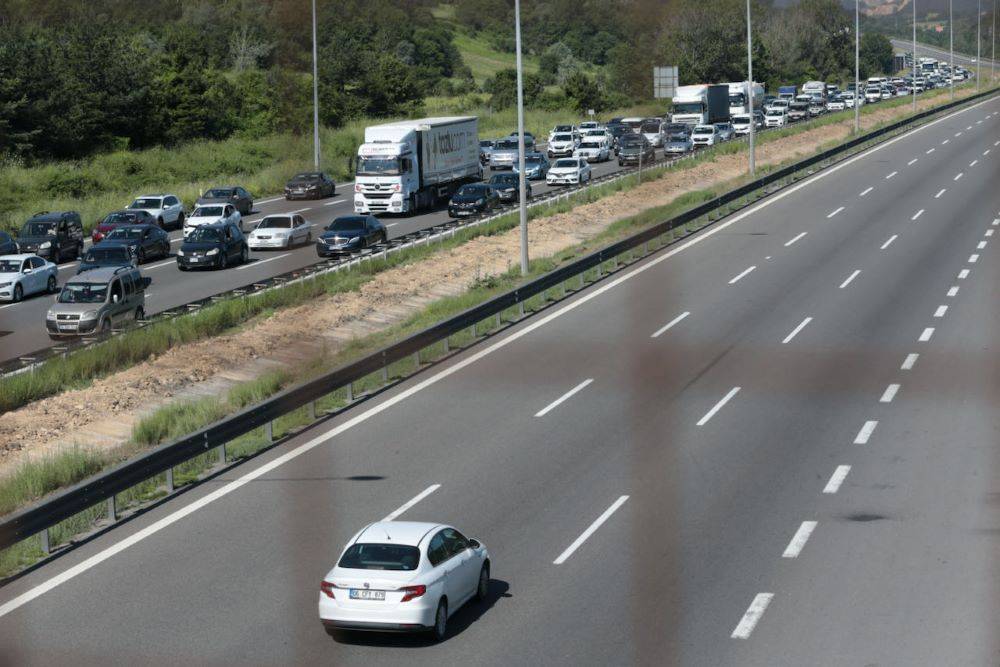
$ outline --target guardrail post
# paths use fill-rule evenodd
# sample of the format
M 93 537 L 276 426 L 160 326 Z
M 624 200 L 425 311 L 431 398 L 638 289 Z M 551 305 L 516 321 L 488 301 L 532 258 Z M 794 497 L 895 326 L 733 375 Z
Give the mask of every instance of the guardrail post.
M 495 320 L 496 326 L 499 329 L 502 325 L 501 315 L 498 311 L 495 316 Z
M 107 499 L 107 517 L 110 522 L 115 522 L 117 519 L 116 503 L 116 499 L 114 494 Z
M 444 348 L 444 353 L 447 354 L 450 352 L 450 338 L 449 336 L 445 336 L 443 340 Z
M 381 372 L 382 384 L 384 385 L 388 383 L 388 371 L 387 366 L 384 359 L 384 354 L 383 356 L 383 364 Z
M 519 319 L 520 319 L 524 318 L 525 314 L 525 312 L 524 301 L 522 300 L 518 297 L 519 298 L 518 303 L 519 315 Z
M 353 384 L 353 380 L 346 385 L 347 391 L 347 401 L 350 403 L 354 401 Z
M 418 369 L 419 368 L 421 364 L 420 352 L 418 349 L 418 351 L 414 353 L 414 359 L 415 365 Z
M 41 548 L 44 554 L 49 555 L 51 552 L 49 536 L 49 528 L 44 528 L 39 534 Z
M 273 443 L 273 421 L 269 421 L 264 425 L 265 438 L 268 443 L 269 444 Z
M 173 493 L 174 489 L 175 491 L 173 468 L 169 468 L 166 472 L 166 484 L 168 493 Z
M 310 421 L 315 421 L 316 417 L 316 401 L 314 400 L 308 403 L 307 408 L 307 414 Z

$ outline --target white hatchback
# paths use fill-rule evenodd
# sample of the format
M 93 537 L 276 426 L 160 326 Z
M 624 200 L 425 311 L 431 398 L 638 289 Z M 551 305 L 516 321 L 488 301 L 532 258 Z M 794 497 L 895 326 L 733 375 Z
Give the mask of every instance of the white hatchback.
M 205 204 L 195 208 L 185 222 L 183 229 L 183 234 L 186 238 L 197 226 L 231 222 L 239 227 L 245 234 L 248 230 L 244 226 L 244 222 L 240 213 L 233 204 Z
M 318 607 L 321 622 L 330 634 L 346 630 L 361 630 L 391 632 L 431 632 L 440 641 L 446 636 L 448 618 L 473 596 L 482 602 L 488 595 L 490 576 L 490 559 L 486 547 L 476 540 L 467 538 L 451 526 L 433 523 L 383 521 L 366 526 L 351 539 L 334 568 L 328 572 L 321 584 Z
M 590 181 L 592 177 L 592 169 L 586 159 L 578 157 L 556 159 L 550 168 L 546 176 L 546 185 L 578 185 Z

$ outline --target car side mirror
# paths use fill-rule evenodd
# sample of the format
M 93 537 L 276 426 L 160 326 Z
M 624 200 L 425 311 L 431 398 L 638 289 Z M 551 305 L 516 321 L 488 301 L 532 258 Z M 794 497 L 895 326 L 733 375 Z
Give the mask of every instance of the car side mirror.
M 112 297 L 112 302 L 116 304 L 119 302 L 119 298 L 118 294 L 113 294 Z
M 474 539 L 469 539 L 469 546 L 473 549 L 477 549 L 481 547 L 481 543 L 478 540 Z
M 27 275 L 28 274 L 32 273 L 32 268 L 28 267 L 23 270 L 23 274 Z

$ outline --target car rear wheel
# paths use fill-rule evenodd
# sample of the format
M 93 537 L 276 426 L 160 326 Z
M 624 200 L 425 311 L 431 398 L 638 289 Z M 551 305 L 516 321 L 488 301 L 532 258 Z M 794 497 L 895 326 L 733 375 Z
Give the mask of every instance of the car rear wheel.
M 12 297 L 12 301 L 16 303 L 21 301 L 23 297 L 23 289 L 21 285 L 18 284 L 14 286 Z
M 249 253 L 248 248 L 245 244 L 241 250 L 240 260 L 241 264 L 246 264 L 249 260 Z
M 134 313 L 134 320 L 138 322 L 145 319 L 145 315 L 143 307 L 139 306 L 141 307 L 137 307 Z
M 165 230 L 165 224 L 164 220 L 162 216 L 157 218 L 157 224 L 160 228 Z
M 182 212 L 178 214 L 177 223 L 177 229 L 183 229 L 184 222 L 185 220 L 185 216 L 183 212 Z
M 57 281 L 55 276 L 49 276 L 47 283 L 47 289 L 48 293 L 55 293 L 58 289 Z
M 435 616 L 435 623 L 432 632 L 435 640 L 442 641 L 445 637 L 447 633 L 447 623 L 448 619 L 447 608 L 447 601 L 443 598 L 439 603 Z

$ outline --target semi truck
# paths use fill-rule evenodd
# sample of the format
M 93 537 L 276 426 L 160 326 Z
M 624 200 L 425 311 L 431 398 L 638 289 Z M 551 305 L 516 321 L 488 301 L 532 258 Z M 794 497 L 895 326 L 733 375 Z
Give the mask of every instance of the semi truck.
M 750 113 L 749 102 L 747 90 L 747 82 L 743 81 L 739 82 L 727 83 L 729 98 L 729 110 L 730 116 Z M 753 83 L 753 104 L 754 110 L 760 110 L 763 104 L 764 90 L 763 84 Z
M 827 94 L 827 90 L 826 83 L 821 81 L 808 81 L 802 85 L 802 94 L 806 94 L 811 96 L 818 95 L 825 99 Z
M 728 121 L 730 116 L 729 109 L 729 86 L 725 84 L 699 84 L 678 87 L 676 93 L 672 98 L 673 108 L 671 119 L 672 123 L 682 123 L 690 125 L 705 124 Z
M 482 168 L 479 158 L 478 121 L 477 117 L 441 117 L 389 123 L 365 128 L 364 142 L 357 150 L 354 207 L 356 213 L 409 213 L 433 207 L 437 202 L 447 199 L 464 183 L 482 180 Z

